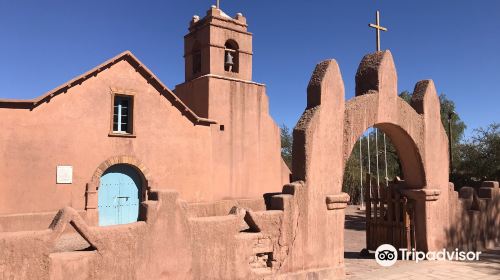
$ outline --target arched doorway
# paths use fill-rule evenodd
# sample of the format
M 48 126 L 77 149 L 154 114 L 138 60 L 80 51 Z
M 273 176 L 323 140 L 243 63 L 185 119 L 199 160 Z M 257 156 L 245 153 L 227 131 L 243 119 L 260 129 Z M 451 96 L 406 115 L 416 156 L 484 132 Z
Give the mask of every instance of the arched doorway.
M 412 191 L 418 186 L 422 187 L 425 179 L 425 171 L 422 164 L 420 153 L 416 144 L 411 137 L 403 128 L 391 123 L 379 123 L 366 130 L 354 144 L 344 168 L 342 191 L 349 194 L 351 200 L 345 211 L 344 246 L 344 256 L 347 273 L 355 273 L 360 261 L 365 262 L 359 259 L 374 258 L 373 252 L 382 244 L 390 244 L 396 248 L 411 250 L 417 248 L 415 210 L 423 211 L 422 207 L 416 210 L 416 201 L 407 195 L 407 191 Z M 367 266 L 374 262 L 366 262 Z M 350 122 L 344 125 L 349 126 Z M 349 133 L 345 134 L 350 137 Z
M 98 194 L 99 226 L 104 226 L 122 224 L 132 223 L 137 221 L 139 216 L 139 206 L 141 198 L 142 187 L 142 178 L 138 171 L 130 165 L 126 164 L 118 164 L 110 167 L 102 174 L 99 185 Z

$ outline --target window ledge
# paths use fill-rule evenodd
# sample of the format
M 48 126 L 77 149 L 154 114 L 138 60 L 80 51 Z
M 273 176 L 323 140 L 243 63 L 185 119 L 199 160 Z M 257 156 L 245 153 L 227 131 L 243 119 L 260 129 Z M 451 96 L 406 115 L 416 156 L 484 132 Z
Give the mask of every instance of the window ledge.
M 107 135 L 110 137 L 117 137 L 132 138 L 136 138 L 136 135 L 135 134 L 127 133 L 111 132 Z

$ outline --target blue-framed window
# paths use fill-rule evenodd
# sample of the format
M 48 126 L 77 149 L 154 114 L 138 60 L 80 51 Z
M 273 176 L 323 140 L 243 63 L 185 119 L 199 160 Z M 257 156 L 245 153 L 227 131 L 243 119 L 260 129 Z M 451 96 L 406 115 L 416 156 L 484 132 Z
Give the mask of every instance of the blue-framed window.
M 133 109 L 132 111 L 133 103 L 133 98 L 130 96 L 117 95 L 114 97 L 113 112 L 113 133 L 127 133 L 132 134 L 132 117 Z

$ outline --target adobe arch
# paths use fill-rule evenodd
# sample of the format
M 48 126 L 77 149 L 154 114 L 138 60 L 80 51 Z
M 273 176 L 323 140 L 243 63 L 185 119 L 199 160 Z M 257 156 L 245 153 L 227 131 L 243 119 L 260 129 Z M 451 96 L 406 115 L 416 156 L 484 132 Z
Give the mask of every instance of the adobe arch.
M 378 102 L 380 97 L 374 94 L 368 94 L 361 96 L 355 97 L 346 103 L 344 125 L 344 152 L 343 165 L 344 167 L 352 152 L 353 147 L 356 142 L 368 128 L 373 127 L 378 128 L 390 138 L 396 149 L 398 156 L 400 159 L 406 184 L 411 188 L 423 188 L 427 185 L 424 166 L 421 154 L 424 151 L 422 143 L 421 134 L 417 133 L 422 125 L 421 117 L 413 110 L 409 104 L 400 98 L 394 99 L 392 103 L 387 104 L 389 108 L 383 110 L 390 113 L 383 116 L 379 116 L 378 111 Z M 388 111 L 393 109 L 395 112 Z
M 370 127 L 373 127 L 378 129 L 387 135 L 396 149 L 396 152 L 400 161 L 405 183 L 408 188 L 416 189 L 423 188 L 426 186 L 425 172 L 419 148 L 417 145 L 405 129 L 398 125 L 389 122 L 387 123 L 375 123 L 368 125 L 365 131 Z M 362 134 L 345 133 L 344 138 L 349 145 L 345 151 L 343 164 L 344 168 L 352 152 L 353 146 L 356 140 L 360 138 Z
M 356 141 L 366 129 L 373 126 L 381 129 L 392 139 L 402 163 L 407 187 L 406 194 L 417 201 L 418 213 L 416 220 L 418 231 L 418 250 L 432 250 L 442 248 L 445 243 L 445 229 L 449 222 L 448 207 L 448 160 L 447 137 L 441 122 L 439 100 L 432 81 L 426 80 L 417 83 L 410 105 L 398 96 L 396 68 L 390 51 L 384 51 L 366 55 L 360 63 L 356 76 L 356 96 L 345 102 L 344 86 L 339 67 L 333 59 L 319 63 L 316 67 L 309 83 L 307 93 L 307 107 L 294 130 L 293 163 L 293 179 L 304 181 L 307 200 L 305 208 L 309 215 L 303 216 L 301 223 L 305 227 L 320 224 L 334 226 L 336 231 L 343 229 L 343 208 L 338 206 L 345 202 L 342 186 L 344 167 Z M 343 250 L 343 237 L 317 233 L 304 237 L 305 244 L 314 244 L 314 240 L 323 238 L 329 241 L 321 247 Z M 310 247 L 306 250 L 315 251 L 320 248 Z M 314 231 L 310 227 L 308 232 Z

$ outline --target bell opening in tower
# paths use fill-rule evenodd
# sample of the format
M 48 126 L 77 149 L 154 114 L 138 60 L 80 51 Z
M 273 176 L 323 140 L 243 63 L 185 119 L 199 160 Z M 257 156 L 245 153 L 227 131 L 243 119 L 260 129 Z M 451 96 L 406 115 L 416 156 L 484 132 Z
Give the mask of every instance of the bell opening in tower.
M 230 72 L 238 73 L 239 71 L 239 59 L 238 46 L 236 42 L 232 40 L 228 40 L 225 44 L 224 66 L 225 71 Z

